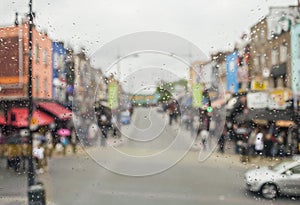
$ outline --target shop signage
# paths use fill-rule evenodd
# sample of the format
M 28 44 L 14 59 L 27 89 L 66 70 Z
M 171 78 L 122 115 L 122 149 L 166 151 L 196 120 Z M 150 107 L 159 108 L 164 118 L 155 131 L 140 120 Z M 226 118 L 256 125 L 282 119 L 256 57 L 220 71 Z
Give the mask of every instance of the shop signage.
M 255 91 L 263 91 L 267 89 L 267 82 L 265 81 L 252 81 L 251 84 L 251 89 Z
M 267 108 L 268 106 L 268 93 L 264 92 L 258 92 L 254 93 L 248 93 L 247 96 L 247 106 L 250 110 L 252 108 L 254 109 L 258 109 Z
M 276 122 L 276 126 L 279 127 L 289 127 L 294 125 L 294 122 L 293 121 L 285 120 L 279 120 L 277 121 Z
M 193 107 L 197 108 L 201 108 L 202 106 L 202 97 L 203 99 L 202 92 L 202 87 L 200 83 L 199 84 L 193 85 L 192 91 L 193 97 Z
M 287 101 L 290 99 L 292 99 L 292 91 L 288 89 L 278 89 L 271 91 L 269 94 L 268 108 L 271 109 L 275 109 L 279 110 L 286 109 L 289 105 L 289 103 Z
M 226 57 L 226 90 L 229 92 L 233 93 L 237 93 L 238 91 L 239 85 L 238 87 L 237 73 L 238 67 L 237 63 L 237 59 L 238 57 L 237 52 L 234 52 L 230 54 Z
M 118 107 L 118 84 L 115 82 L 110 82 L 108 85 L 108 100 L 109 108 L 113 109 L 117 109 Z

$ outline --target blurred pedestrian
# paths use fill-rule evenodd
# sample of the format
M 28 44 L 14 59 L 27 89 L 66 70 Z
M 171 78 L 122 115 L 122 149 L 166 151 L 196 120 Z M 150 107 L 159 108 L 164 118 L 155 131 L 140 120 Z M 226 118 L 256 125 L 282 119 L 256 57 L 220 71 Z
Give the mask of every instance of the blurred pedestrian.
M 256 137 L 258 130 L 256 127 L 255 129 L 251 131 L 249 136 L 248 140 L 249 154 L 251 155 L 255 155 L 256 151 L 255 152 L 255 147 Z
M 202 141 L 203 150 L 206 150 L 207 148 L 207 142 L 209 137 L 209 133 L 206 129 L 202 129 L 200 133 L 201 143 Z
M 69 143 L 67 137 L 68 136 L 61 136 L 60 138 L 60 142 L 63 147 L 63 155 L 66 155 L 66 150 Z
M 255 147 L 256 155 L 262 155 L 263 153 L 264 147 L 264 143 L 263 138 L 264 136 L 261 130 L 259 130 L 256 136 Z
M 176 107 L 173 99 L 171 99 L 170 101 L 169 99 L 168 107 L 169 123 L 169 125 L 172 125 L 174 118 L 175 120 L 175 115 Z
M 104 146 L 106 145 L 106 141 L 109 129 L 111 129 L 112 125 L 111 126 L 112 118 L 112 112 L 110 108 L 106 106 L 102 103 L 95 109 L 96 111 L 97 122 L 100 129 L 102 133 L 102 135 L 100 141 L 101 141 L 100 146 Z
M 46 157 L 47 155 L 50 159 L 52 156 L 54 147 L 53 140 L 52 132 L 51 131 L 47 131 L 45 135 L 46 141 Z
M 38 143 L 33 149 L 33 156 L 36 162 L 37 172 L 40 173 L 44 173 L 44 161 L 45 155 L 44 150 L 45 152 L 43 145 L 42 147 L 41 143 Z
M 223 154 L 224 153 L 225 143 L 227 135 L 227 131 L 224 129 L 221 135 L 218 140 L 219 152 Z
M 283 132 L 280 132 L 278 137 L 277 138 L 277 156 L 282 157 L 284 157 L 286 155 L 285 148 L 284 140 L 286 136 L 285 133 L 286 132 L 281 131 Z
M 264 153 L 266 157 L 271 157 L 272 155 L 272 150 L 273 146 L 272 135 L 268 133 L 269 134 L 266 134 L 264 142 Z
M 29 142 L 28 138 L 24 138 L 23 140 L 22 149 L 22 168 L 24 172 L 26 169 L 26 160 L 28 165 L 29 159 L 30 155 L 31 157 L 32 150 L 32 146 Z
M 77 136 L 75 128 L 74 127 L 71 129 L 71 133 L 70 140 L 72 146 L 72 150 L 74 154 L 77 152 L 77 146 L 79 139 L 78 141 L 78 136 Z

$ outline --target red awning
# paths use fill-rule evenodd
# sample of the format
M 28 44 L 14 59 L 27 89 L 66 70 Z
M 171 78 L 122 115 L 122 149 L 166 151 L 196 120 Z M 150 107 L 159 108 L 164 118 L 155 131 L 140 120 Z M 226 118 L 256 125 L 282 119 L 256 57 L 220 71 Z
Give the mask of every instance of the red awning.
M 17 127 L 28 127 L 28 108 L 12 108 L 10 113 L 12 117 L 14 114 L 14 119 L 12 119 L 11 125 Z M 40 126 L 48 125 L 54 122 L 54 118 L 39 110 L 34 110 L 33 112 L 32 119 Z
M 50 113 L 56 117 L 61 120 L 68 120 L 72 118 L 72 111 L 71 111 L 59 104 L 54 102 L 39 102 L 38 101 L 37 106 L 46 111 Z
M 5 116 L 1 115 L 0 116 L 0 125 L 5 125 L 6 123 L 6 121 Z

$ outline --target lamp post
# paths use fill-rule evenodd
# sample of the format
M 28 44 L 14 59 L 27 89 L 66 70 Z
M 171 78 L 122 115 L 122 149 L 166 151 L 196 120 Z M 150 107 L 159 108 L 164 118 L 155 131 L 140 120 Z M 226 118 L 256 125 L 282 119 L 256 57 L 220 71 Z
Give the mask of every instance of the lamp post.
M 33 46 L 32 40 L 33 20 L 32 4 L 32 0 L 30 0 L 29 5 L 29 27 L 28 40 L 29 50 L 28 69 L 28 102 L 29 100 L 28 107 L 29 111 L 28 116 L 28 123 L 30 135 L 29 136 L 29 144 L 32 145 L 33 145 L 32 134 L 30 127 L 33 109 L 32 87 L 32 44 Z M 29 155 L 28 174 L 28 184 L 29 188 L 30 186 L 34 185 L 35 181 L 35 177 L 33 161 L 32 150 Z M 31 146 L 32 148 L 34 147 L 32 146 Z
M 28 43 L 29 47 L 28 72 L 28 111 L 29 109 L 28 116 L 29 140 L 28 144 L 29 143 L 31 146 L 31 148 L 33 148 L 33 144 L 32 129 L 31 125 L 32 119 L 33 107 L 32 86 L 32 50 L 33 41 L 32 43 L 33 37 L 32 39 L 33 26 L 34 14 L 32 11 L 32 0 L 29 0 L 29 24 Z M 36 183 L 35 177 L 35 173 L 33 161 L 32 151 L 31 149 L 29 153 L 28 164 L 28 204 L 31 205 L 39 204 L 42 205 L 46 205 L 45 195 L 45 191 L 43 186 L 42 183 Z

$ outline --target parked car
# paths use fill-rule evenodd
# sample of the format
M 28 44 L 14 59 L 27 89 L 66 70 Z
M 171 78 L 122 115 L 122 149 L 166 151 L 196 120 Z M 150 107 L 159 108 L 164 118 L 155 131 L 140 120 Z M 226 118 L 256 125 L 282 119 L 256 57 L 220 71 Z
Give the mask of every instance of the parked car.
M 255 169 L 250 170 L 245 173 L 245 177 L 246 185 L 247 189 L 254 192 L 258 192 L 264 197 L 268 199 L 272 199 L 280 195 L 280 194 L 290 196 L 300 196 L 300 158 L 289 161 L 285 161 L 277 164 L 273 166 L 265 166 Z

